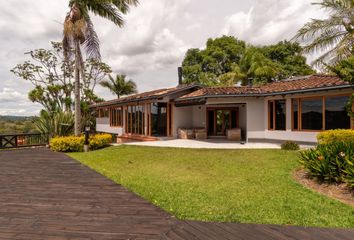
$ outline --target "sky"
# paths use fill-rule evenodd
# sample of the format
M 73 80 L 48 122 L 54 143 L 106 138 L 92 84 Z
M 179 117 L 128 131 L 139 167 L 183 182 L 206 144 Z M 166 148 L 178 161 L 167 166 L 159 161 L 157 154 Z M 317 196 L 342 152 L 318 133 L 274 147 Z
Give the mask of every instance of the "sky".
M 177 72 L 177 67 L 181 65 L 184 55 L 189 48 L 204 48 L 208 38 L 215 38 L 224 35 L 230 35 L 256 45 L 272 44 L 285 39 L 289 40 L 294 36 L 297 30 L 312 18 L 326 18 L 326 13 L 311 3 L 317 0 L 185 0 L 140 0 L 140 4 L 124 16 L 125 24 L 124 28 L 118 28 L 106 20 L 93 16 L 93 21 L 101 43 L 102 60 L 110 65 L 114 73 L 125 74 L 137 83 L 139 92 L 160 88 L 176 86 L 178 81 Z M 50 41 L 60 41 L 62 37 L 62 23 L 68 10 L 68 0 L 8 0 L 3 2 L 0 12 L 0 115 L 32 116 L 38 114 L 41 106 L 28 100 L 27 94 L 33 87 L 30 83 L 13 75 L 10 71 L 14 66 L 29 59 L 24 53 L 34 49 L 48 48 Z M 108 90 L 98 87 L 95 93 L 107 100 L 115 98 Z

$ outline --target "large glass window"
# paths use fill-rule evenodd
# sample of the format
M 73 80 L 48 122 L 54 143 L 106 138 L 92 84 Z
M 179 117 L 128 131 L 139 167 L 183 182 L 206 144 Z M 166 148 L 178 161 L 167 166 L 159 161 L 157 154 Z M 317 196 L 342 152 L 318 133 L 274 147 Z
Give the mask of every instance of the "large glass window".
M 337 129 L 349 129 L 350 127 L 350 117 L 349 117 L 345 107 L 349 100 L 349 96 L 338 96 L 336 97 L 327 97 L 325 101 L 325 128 L 326 130 Z
M 347 113 L 346 109 L 346 105 L 349 99 L 349 96 L 324 96 L 315 98 L 293 99 L 292 102 L 292 116 L 293 130 L 308 130 L 317 131 L 335 129 L 350 129 L 350 118 Z
M 270 101 L 268 102 L 268 106 L 269 122 L 269 130 L 273 130 L 274 128 L 274 101 Z
M 119 127 L 123 125 L 123 112 L 121 107 L 117 107 L 119 108 L 111 108 L 110 111 L 110 126 L 115 127 Z
M 299 130 L 299 99 L 292 99 L 292 129 L 295 130 Z
M 269 130 L 286 130 L 286 100 L 276 100 L 274 101 L 269 101 Z
M 301 99 L 301 121 L 302 129 L 305 130 L 322 130 L 323 128 L 323 99 L 321 98 L 312 98 L 310 99 Z
M 126 128 L 128 133 L 135 134 L 143 135 L 145 131 L 145 124 L 144 113 L 145 109 L 144 106 L 140 105 L 138 106 L 128 106 L 126 113 L 127 113 L 127 124 Z
M 98 112 L 98 117 L 101 118 L 108 118 L 109 116 L 109 109 L 99 109 Z

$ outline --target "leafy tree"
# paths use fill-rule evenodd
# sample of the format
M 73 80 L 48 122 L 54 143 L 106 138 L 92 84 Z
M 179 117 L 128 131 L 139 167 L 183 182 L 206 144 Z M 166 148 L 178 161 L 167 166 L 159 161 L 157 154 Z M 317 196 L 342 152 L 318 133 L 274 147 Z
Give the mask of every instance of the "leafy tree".
M 334 72 L 336 74 L 342 79 L 351 83 L 354 84 L 354 55 L 352 55 L 352 56 L 345 60 L 340 61 L 336 66 L 332 67 L 330 66 L 328 67 L 330 71 Z M 354 93 L 353 93 L 349 102 L 347 106 L 347 111 L 348 109 L 349 114 L 353 119 L 354 117 L 354 110 L 353 106 L 354 102 Z
M 111 76 L 109 76 L 109 80 L 107 80 L 100 82 L 101 86 L 109 89 L 111 93 L 116 95 L 118 99 L 122 96 L 125 95 L 133 94 L 137 92 L 137 88 L 136 83 L 132 80 L 126 80 L 126 75 L 116 75 L 115 79 Z
M 78 136 L 81 132 L 81 121 L 80 88 L 80 76 L 83 82 L 85 82 L 84 63 L 81 48 L 83 46 L 89 58 L 100 59 L 99 39 L 95 30 L 89 14 L 91 12 L 101 17 L 109 20 L 120 27 L 123 25 L 123 20 L 121 14 L 124 14 L 128 12 L 131 5 L 137 5 L 138 0 L 70 0 L 69 3 L 70 10 L 65 19 L 64 24 L 64 34 L 63 42 L 65 57 L 68 61 L 74 56 L 75 66 L 75 82 L 74 86 L 75 98 L 75 135 Z
M 326 52 L 314 61 L 314 64 L 322 65 L 323 63 L 331 65 L 334 65 L 340 61 L 345 59 L 352 55 L 354 36 L 354 0 L 323 0 L 319 3 L 313 3 L 328 11 L 330 13 L 330 17 L 326 19 L 314 19 L 301 28 L 296 35 L 295 39 L 305 44 L 303 51 L 306 53 L 321 52 Z
M 213 39 L 208 39 L 206 49 L 202 50 L 196 49 L 191 49 L 187 51 L 185 58 L 182 65 L 184 74 L 185 83 L 200 83 L 204 85 L 218 85 L 219 81 L 218 82 L 217 78 L 222 75 L 228 73 L 232 71 L 234 67 L 234 63 L 238 63 L 244 54 L 246 46 L 245 42 L 237 39 L 231 36 L 222 36 L 224 37 Z
M 352 55 L 352 56 L 345 60 L 340 61 L 337 65 L 333 67 L 329 67 L 329 71 L 330 70 L 335 73 L 341 78 L 346 81 L 351 82 L 353 85 L 354 83 L 354 55 Z
M 42 49 L 34 50 L 27 53 L 32 60 L 19 64 L 11 70 L 15 75 L 33 84 L 34 89 L 29 92 L 28 96 L 31 101 L 41 104 L 46 111 L 50 113 L 65 111 L 70 112 L 73 104 L 74 72 L 74 61 L 66 61 L 64 60 L 62 43 L 52 42 L 52 49 L 48 50 Z M 106 77 L 111 71 L 110 67 L 106 64 L 96 59 L 88 59 L 84 64 L 85 81 L 80 84 L 81 95 L 81 105 L 83 120 L 88 121 L 90 114 L 88 110 L 88 106 L 94 103 L 101 101 L 94 93 L 95 86 Z
M 291 43 L 286 41 L 280 42 L 274 45 L 259 47 L 248 45 L 244 42 L 230 36 L 225 36 L 215 39 L 209 39 L 207 43 L 206 49 L 202 50 L 198 49 L 192 49 L 188 50 L 182 65 L 184 69 L 184 79 L 185 83 L 198 83 L 209 86 L 232 86 L 241 81 L 244 86 L 251 77 L 255 83 L 260 83 L 269 82 L 275 80 L 280 80 L 292 76 L 305 75 L 312 74 L 314 71 L 306 63 L 306 58 L 301 55 L 302 47 L 297 43 Z
M 33 84 L 35 88 L 29 92 L 29 99 L 42 105 L 47 111 L 52 112 L 58 110 L 70 111 L 73 103 L 73 85 L 74 79 L 73 75 L 74 71 L 73 67 L 74 63 L 73 61 L 68 62 L 64 60 L 63 53 L 62 44 L 58 43 L 52 42 L 52 49 L 49 50 L 41 49 L 34 50 L 27 53 L 32 59 L 16 66 L 16 67 L 11 70 L 15 75 Z M 85 82 L 81 83 L 81 102 L 86 102 L 89 104 L 99 101 L 98 97 L 93 94 L 94 90 L 98 83 L 104 79 L 111 71 L 110 67 L 106 64 L 96 59 L 88 59 L 84 64 Z
M 301 54 L 302 48 L 298 43 L 294 43 L 287 41 L 281 41 L 276 44 L 262 47 L 261 50 L 264 55 L 265 56 L 270 59 L 274 62 L 278 64 L 281 69 L 277 77 L 278 80 L 286 78 L 293 76 L 302 76 L 309 75 L 314 73 L 314 71 L 306 62 L 307 59 Z

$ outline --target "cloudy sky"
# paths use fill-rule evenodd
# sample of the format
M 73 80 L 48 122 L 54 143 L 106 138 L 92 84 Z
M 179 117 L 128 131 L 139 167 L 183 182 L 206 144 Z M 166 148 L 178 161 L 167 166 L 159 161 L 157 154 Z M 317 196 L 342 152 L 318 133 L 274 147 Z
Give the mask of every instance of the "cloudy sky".
M 301 26 L 312 18 L 322 18 L 327 16 L 317 7 L 310 4 L 316 0 L 205 0 L 140 0 L 140 5 L 125 16 L 126 23 L 124 28 L 119 29 L 107 21 L 94 17 L 94 23 L 100 38 L 103 61 L 109 64 L 116 73 L 124 73 L 137 82 L 139 92 L 158 88 L 175 86 L 177 82 L 177 68 L 180 64 L 187 49 L 194 47 L 202 48 L 209 37 L 218 37 L 224 35 L 232 35 L 257 45 L 274 43 L 278 41 L 291 38 Z M 50 41 L 61 41 L 62 23 L 67 11 L 67 0 L 8 0 L 3 2 L 0 11 L 0 115 L 36 115 L 41 107 L 27 100 L 27 93 L 32 87 L 29 83 L 15 77 L 10 72 L 11 68 L 27 59 L 23 52 L 39 48 L 47 48 Z M 96 93 L 106 99 L 114 98 L 107 90 L 98 88 Z

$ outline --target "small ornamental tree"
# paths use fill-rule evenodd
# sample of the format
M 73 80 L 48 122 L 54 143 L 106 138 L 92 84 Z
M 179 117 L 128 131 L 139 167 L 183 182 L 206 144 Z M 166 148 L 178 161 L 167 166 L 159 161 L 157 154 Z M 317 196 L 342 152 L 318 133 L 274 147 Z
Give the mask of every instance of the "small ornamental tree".
M 41 104 L 45 110 L 51 115 L 57 112 L 72 112 L 74 100 L 73 89 L 74 91 L 74 61 L 66 61 L 64 60 L 62 43 L 52 42 L 52 49 L 47 50 L 43 49 L 32 50 L 26 54 L 32 59 L 18 65 L 11 70 L 16 76 L 32 83 L 34 87 L 29 93 L 28 96 L 31 101 Z M 91 104 L 102 101 L 102 100 L 94 94 L 95 87 L 112 72 L 110 67 L 106 64 L 96 59 L 89 59 L 84 63 L 85 81 L 81 82 L 80 88 L 81 92 L 81 103 L 82 109 L 81 114 L 84 125 L 90 121 L 90 115 L 88 107 Z

